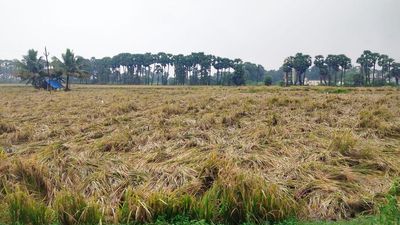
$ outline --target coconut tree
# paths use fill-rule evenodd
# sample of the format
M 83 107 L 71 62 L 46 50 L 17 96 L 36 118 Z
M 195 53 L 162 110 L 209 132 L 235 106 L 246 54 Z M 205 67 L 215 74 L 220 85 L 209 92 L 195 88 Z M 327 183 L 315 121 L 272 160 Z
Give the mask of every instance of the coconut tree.
M 74 77 L 81 78 L 87 77 L 89 74 L 87 71 L 87 66 L 84 62 L 86 61 L 83 57 L 77 56 L 69 49 L 66 50 L 66 51 L 62 56 L 61 60 L 53 56 L 53 60 L 52 64 L 55 69 L 61 71 L 64 76 L 66 76 L 66 82 L 65 91 L 70 91 L 69 83 L 70 77 Z
M 46 78 L 46 74 L 44 70 L 45 68 L 45 61 L 41 58 L 43 57 L 38 57 L 38 51 L 36 51 L 32 49 L 30 49 L 27 54 L 28 55 L 24 55 L 22 60 L 21 61 L 17 60 L 15 61 L 16 71 L 16 75 L 19 77 L 28 84 L 32 85 L 36 88 L 42 88 L 44 84 Z

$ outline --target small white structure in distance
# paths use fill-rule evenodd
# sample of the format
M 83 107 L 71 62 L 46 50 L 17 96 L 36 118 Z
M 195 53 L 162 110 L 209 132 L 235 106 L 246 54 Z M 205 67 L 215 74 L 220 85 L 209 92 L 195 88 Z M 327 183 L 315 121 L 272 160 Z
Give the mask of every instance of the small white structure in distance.
M 321 84 L 320 80 L 308 80 L 306 77 L 305 85 L 313 86 L 317 86 Z

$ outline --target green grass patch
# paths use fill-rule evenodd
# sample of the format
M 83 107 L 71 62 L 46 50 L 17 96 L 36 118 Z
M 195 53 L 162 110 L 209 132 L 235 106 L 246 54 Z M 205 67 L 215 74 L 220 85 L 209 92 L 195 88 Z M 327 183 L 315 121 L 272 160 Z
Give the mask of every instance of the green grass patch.
M 42 225 L 46 225 L 51 223 L 51 214 L 49 210 L 44 203 L 37 201 L 27 194 L 18 190 L 16 193 L 10 194 L 6 197 L 6 201 L 8 206 L 9 220 L 10 224 L 21 224 Z
M 338 88 L 332 89 L 333 88 L 329 88 L 327 89 L 323 89 L 320 91 L 321 93 L 334 94 L 346 94 L 351 92 L 351 90 L 349 89 Z

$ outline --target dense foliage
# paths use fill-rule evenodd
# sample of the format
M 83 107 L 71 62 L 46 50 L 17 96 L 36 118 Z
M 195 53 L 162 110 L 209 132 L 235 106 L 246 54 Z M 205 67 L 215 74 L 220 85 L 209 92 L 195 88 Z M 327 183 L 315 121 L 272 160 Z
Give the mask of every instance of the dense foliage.
M 366 49 L 356 61 L 359 66 L 354 70 L 349 73 L 353 66 L 350 58 L 343 54 L 335 55 L 329 54 L 326 58 L 322 55 L 315 56 L 314 61 L 314 66 L 310 68 L 311 64 L 311 56 L 298 53 L 294 56 L 287 57 L 282 65 L 281 70 L 284 74 L 283 78 L 285 86 L 292 85 L 305 85 L 306 73 L 308 71 L 310 80 L 319 80 L 317 84 L 321 85 L 340 86 L 377 86 L 390 85 L 394 83 L 399 86 L 400 73 L 399 72 L 400 64 L 393 61 L 395 60 L 384 54 L 374 53 Z M 376 68 L 380 66 L 380 71 Z
M 38 55 L 37 51 L 31 49 L 21 60 L 0 60 L 0 82 L 15 82 L 19 79 L 31 84 L 37 88 L 43 87 L 46 78 L 65 80 L 67 91 L 70 81 L 74 83 L 107 84 L 161 85 L 242 85 L 279 84 L 287 86 L 292 85 L 319 85 L 342 86 L 378 86 L 399 84 L 400 74 L 400 65 L 387 55 L 376 53 L 366 50 L 362 54 L 356 61 L 358 65 L 352 65 L 351 59 L 343 54 L 336 55 L 330 54 L 326 56 L 320 55 L 315 56 L 313 60 L 310 55 L 300 53 L 286 58 L 282 66 L 279 70 L 266 71 L 263 66 L 248 62 L 243 62 L 239 59 L 231 59 L 207 54 L 200 52 L 187 55 L 180 54 L 176 55 L 161 52 L 156 54 L 148 53 L 143 54 L 121 53 L 115 56 L 98 59 L 94 58 L 87 59 L 76 55 L 68 48 L 60 60 L 54 56 L 51 62 Z M 240 77 L 235 71 L 240 67 Z

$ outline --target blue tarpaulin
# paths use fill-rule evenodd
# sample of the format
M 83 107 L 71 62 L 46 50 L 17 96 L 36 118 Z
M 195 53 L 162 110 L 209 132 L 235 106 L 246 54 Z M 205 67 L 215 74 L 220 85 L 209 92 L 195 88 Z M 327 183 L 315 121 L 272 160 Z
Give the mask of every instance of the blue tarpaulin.
M 63 86 L 59 81 L 55 80 L 48 80 L 46 81 L 50 86 L 51 88 L 55 89 L 59 89 L 63 88 Z

